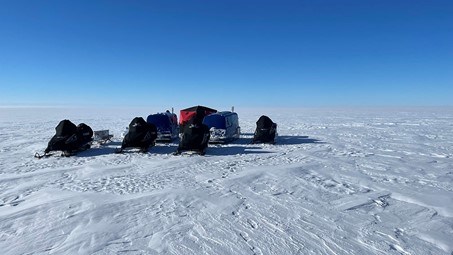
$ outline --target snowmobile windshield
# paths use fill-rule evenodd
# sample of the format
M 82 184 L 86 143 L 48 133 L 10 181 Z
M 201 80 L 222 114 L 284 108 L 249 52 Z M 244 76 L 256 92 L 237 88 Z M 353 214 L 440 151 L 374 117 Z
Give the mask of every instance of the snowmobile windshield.
M 226 129 L 226 124 L 225 117 L 218 114 L 212 114 L 207 116 L 206 116 L 203 121 L 203 124 L 207 125 L 210 128 L 215 127 L 213 128 L 220 129 Z
M 147 122 L 153 124 L 159 129 L 170 129 L 170 121 L 168 116 L 163 114 L 156 114 L 152 115 L 149 115 L 147 118 Z
M 68 120 L 62 120 L 55 129 L 56 129 L 56 135 L 59 136 L 66 136 L 71 135 L 77 132 L 77 128 L 75 124 Z
M 271 128 L 273 125 L 274 124 L 272 120 L 269 117 L 262 115 L 256 123 L 257 124 L 257 128 Z

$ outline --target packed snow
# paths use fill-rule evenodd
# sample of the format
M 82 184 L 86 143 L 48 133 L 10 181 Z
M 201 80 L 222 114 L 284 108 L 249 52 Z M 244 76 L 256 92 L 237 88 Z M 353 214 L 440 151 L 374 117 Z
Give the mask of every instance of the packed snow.
M 178 143 L 158 144 L 146 153 L 128 152 L 115 155 L 114 150 L 122 144 L 120 136 L 133 117 L 146 115 L 167 109 L 13 108 L 0 108 L 0 254 L 291 254 L 453 254 L 453 109 L 241 109 L 237 107 L 242 133 L 241 138 L 227 145 L 210 145 L 205 156 L 172 155 Z M 69 119 L 76 124 L 84 122 L 95 130 L 108 129 L 114 136 L 113 141 L 103 146 L 97 145 L 72 157 L 55 156 L 39 159 L 33 158 L 34 152 L 42 152 L 55 132 L 54 128 L 61 119 Z M 256 121 L 263 113 L 279 125 L 276 145 L 250 144 Z

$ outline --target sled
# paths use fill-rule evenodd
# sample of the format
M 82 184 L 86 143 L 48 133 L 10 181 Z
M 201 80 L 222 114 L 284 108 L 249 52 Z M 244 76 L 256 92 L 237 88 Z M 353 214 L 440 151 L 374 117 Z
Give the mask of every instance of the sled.
M 100 144 L 102 144 L 101 145 L 111 141 L 111 137 L 112 139 L 113 135 L 109 134 L 109 130 L 97 130 L 99 131 L 94 131 L 93 138 L 93 142 Z

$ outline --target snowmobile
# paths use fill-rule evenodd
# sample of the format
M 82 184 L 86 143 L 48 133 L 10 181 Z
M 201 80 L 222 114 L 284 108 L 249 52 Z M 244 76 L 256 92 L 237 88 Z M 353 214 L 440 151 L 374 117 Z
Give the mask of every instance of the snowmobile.
M 205 155 L 209 140 L 210 136 L 210 132 L 208 126 L 203 123 L 203 118 L 209 114 L 217 112 L 217 110 L 210 108 L 202 106 L 194 106 L 180 111 L 180 140 L 178 148 L 174 155 L 187 154 L 194 154 Z
M 77 126 L 69 120 L 65 119 L 60 122 L 55 129 L 56 133 L 51 139 L 48 143 L 48 145 L 43 154 L 35 153 L 36 158 L 48 157 L 55 151 L 61 151 L 63 156 L 70 156 L 82 151 L 89 149 L 93 140 L 93 130 L 87 124 L 81 123 Z
M 264 143 L 275 144 L 275 139 L 277 135 L 277 124 L 273 122 L 270 118 L 264 115 L 260 117 L 256 123 L 257 126 L 254 135 L 253 139 L 251 143 L 253 144 L 258 143 Z
M 116 154 L 122 152 L 126 149 L 133 148 L 139 148 L 141 152 L 148 152 L 149 148 L 155 145 L 155 143 L 157 136 L 157 129 L 155 125 L 148 123 L 141 117 L 135 117 L 129 125 L 128 131 L 123 140 L 121 147 L 116 150 Z
M 209 128 L 203 124 L 192 123 L 185 126 L 182 134 L 181 135 L 181 139 L 177 150 L 173 155 L 179 155 L 183 153 L 205 155 L 209 140 L 210 136 Z

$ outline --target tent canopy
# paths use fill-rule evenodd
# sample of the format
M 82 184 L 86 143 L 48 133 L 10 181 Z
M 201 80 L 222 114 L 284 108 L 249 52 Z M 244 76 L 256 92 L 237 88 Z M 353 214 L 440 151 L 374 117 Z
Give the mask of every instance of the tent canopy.
M 209 127 L 213 127 L 219 129 L 226 129 L 226 121 L 224 116 L 217 114 L 213 114 L 206 116 L 203 121 L 203 124 L 207 125 Z
M 180 111 L 180 125 L 184 125 L 193 119 L 193 122 L 198 123 L 202 123 L 204 117 L 212 113 L 218 112 L 217 111 L 217 110 L 203 106 L 195 106 L 193 107 L 187 108 Z
M 147 122 L 150 123 L 154 124 L 157 128 L 164 129 L 170 129 L 172 124 L 172 121 L 176 118 L 175 115 L 173 120 L 172 117 L 174 117 L 169 114 L 163 113 L 158 113 L 156 114 L 152 114 L 147 117 Z

